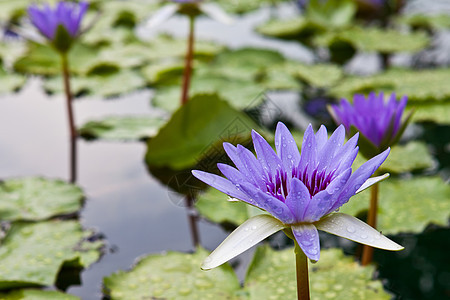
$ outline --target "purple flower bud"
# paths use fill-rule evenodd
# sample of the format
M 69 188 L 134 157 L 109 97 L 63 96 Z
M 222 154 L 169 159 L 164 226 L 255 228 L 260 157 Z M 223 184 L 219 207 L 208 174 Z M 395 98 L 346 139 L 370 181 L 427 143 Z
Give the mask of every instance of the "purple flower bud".
M 363 95 L 359 94 L 355 94 L 352 105 L 346 99 L 342 99 L 339 105 L 332 105 L 332 114 L 337 124 L 344 124 L 348 135 L 352 135 L 355 131 L 359 131 L 364 139 L 368 142 L 369 146 L 373 148 L 370 154 L 364 153 L 364 149 L 360 149 L 367 157 L 371 154 L 378 153 L 396 143 L 406 127 L 409 118 L 402 122 L 402 115 L 407 103 L 407 96 L 404 96 L 397 102 L 395 93 L 392 93 L 387 101 L 385 101 L 383 93 L 376 95 L 373 91 L 367 98 Z
M 48 39 L 54 41 L 57 30 L 60 25 L 67 31 L 71 38 L 75 38 L 79 34 L 81 21 L 89 5 L 88 3 L 83 1 L 77 4 L 72 2 L 61 1 L 52 9 L 47 3 L 41 8 L 33 4 L 28 9 L 28 14 L 33 25 Z

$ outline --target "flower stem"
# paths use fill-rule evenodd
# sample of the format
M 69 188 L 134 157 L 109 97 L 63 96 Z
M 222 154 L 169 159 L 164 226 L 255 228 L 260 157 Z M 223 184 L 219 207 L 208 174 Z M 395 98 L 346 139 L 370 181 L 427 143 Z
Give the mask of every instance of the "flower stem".
M 297 289 L 297 294 L 298 300 L 310 300 L 309 286 L 308 269 L 308 264 L 307 257 L 301 249 L 295 240 L 295 245 L 296 267 Z
M 181 98 L 181 106 L 187 103 L 189 95 L 189 91 L 192 72 L 192 65 L 194 46 L 194 34 L 195 16 L 189 16 L 189 30 L 188 45 L 186 54 L 185 59 L 185 65 L 183 77 L 183 82 Z
M 197 220 L 196 216 L 192 213 L 193 209 L 193 198 L 190 194 L 185 197 L 185 202 L 188 214 L 189 223 L 191 232 L 191 235 L 193 246 L 196 247 L 200 245 L 200 241 L 198 229 L 197 224 Z
M 376 228 L 377 218 L 378 196 L 378 184 L 376 184 L 371 187 L 371 189 L 370 208 L 369 208 L 367 220 L 367 224 L 373 227 L 374 228 Z M 372 261 L 373 253 L 374 249 L 370 246 L 364 245 L 362 255 L 361 264 L 364 266 L 370 264 Z
M 61 53 L 62 69 L 64 85 L 64 88 L 66 99 L 68 118 L 69 123 L 70 143 L 70 172 L 69 181 L 73 184 L 76 180 L 76 167 L 77 157 L 76 148 L 77 144 L 76 143 L 77 133 L 76 128 L 74 122 L 74 115 L 72 107 L 72 96 L 70 84 L 70 78 L 69 65 L 67 55 L 67 53 Z

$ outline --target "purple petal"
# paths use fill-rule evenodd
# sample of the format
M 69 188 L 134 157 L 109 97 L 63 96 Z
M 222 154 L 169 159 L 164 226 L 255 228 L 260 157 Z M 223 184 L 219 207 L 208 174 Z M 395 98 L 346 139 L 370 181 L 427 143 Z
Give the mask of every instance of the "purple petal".
M 340 192 L 341 191 L 351 175 L 352 169 L 348 168 L 338 176 L 328 185 L 326 189 L 314 195 L 307 208 L 304 217 L 304 221 L 309 222 L 314 222 L 320 219 L 320 218 L 334 210 L 334 205 L 339 198 Z
M 308 258 L 314 261 L 318 261 L 320 257 L 320 244 L 319 235 L 317 230 L 315 226 L 311 224 L 303 224 L 299 225 L 294 225 L 291 227 L 294 236 L 299 246 Z
M 281 161 L 272 148 L 267 142 L 260 134 L 253 130 L 252 132 L 252 136 L 255 150 L 257 154 L 257 157 L 264 171 L 268 178 L 272 178 L 277 173 L 277 169 L 281 168 Z
M 305 186 L 303 182 L 296 178 L 293 178 L 291 182 L 290 192 L 286 198 L 286 204 L 293 214 L 295 218 L 295 222 L 304 222 L 304 214 L 308 205 L 311 200 L 311 196 L 309 191 L 307 187 Z
M 74 20 L 73 22 L 75 30 L 75 34 L 79 34 L 78 33 L 80 29 L 81 21 L 83 18 L 89 6 L 89 3 L 83 1 L 79 3 L 79 9 L 78 14 Z
M 321 125 L 315 136 L 316 136 L 316 140 L 317 146 L 318 151 L 322 151 L 321 150 L 326 143 L 328 139 L 327 130 L 325 126 L 323 125 Z
M 307 170 L 307 174 L 309 178 L 313 170 L 317 164 L 317 146 L 315 136 L 311 125 L 309 125 L 305 132 L 302 145 L 301 156 L 299 166 L 299 170 Z
M 319 164 L 318 169 L 321 170 L 328 167 L 335 158 L 336 153 L 339 151 L 343 144 L 345 137 L 345 129 L 343 125 L 340 125 L 334 132 L 326 143 L 318 154 L 318 158 Z
M 393 135 L 395 136 L 400 127 L 401 119 L 403 113 L 407 103 L 407 99 L 408 100 L 406 95 L 404 95 L 401 99 L 399 104 L 398 105 L 395 113 L 395 117 Z
M 252 184 L 244 182 L 240 184 L 240 188 L 247 194 L 254 203 L 254 205 L 268 212 L 275 217 L 281 221 L 286 224 L 290 224 L 294 222 L 294 217 L 292 213 L 285 203 L 274 197 L 265 193 L 260 190 L 255 188 Z
M 354 195 L 361 186 L 379 167 L 384 161 L 387 157 L 390 151 L 390 147 L 388 149 L 376 156 L 371 159 L 365 163 L 360 167 L 351 175 L 346 184 L 342 189 L 342 191 L 338 199 L 331 209 L 330 212 L 337 209 L 349 200 L 350 197 Z
M 242 174 L 246 177 L 261 189 L 265 189 L 266 187 L 265 181 L 262 169 L 255 157 L 249 150 L 239 145 L 236 147 L 228 143 L 224 143 L 223 146 L 227 154 Z
M 280 157 L 283 164 L 284 168 L 288 175 L 292 174 L 293 167 L 298 165 L 300 160 L 300 155 L 299 150 L 295 141 L 287 127 L 282 123 L 278 122 L 275 134 L 275 144 L 278 156 Z
M 247 178 L 240 172 L 236 169 L 228 165 L 220 163 L 218 163 L 217 166 L 224 176 L 234 184 L 240 183 L 243 181 L 247 181 Z
M 237 188 L 235 184 L 224 178 L 220 176 L 213 174 L 197 170 L 193 170 L 192 173 L 195 177 L 207 184 L 228 195 L 231 197 L 236 198 L 253 205 L 254 204 L 248 196 Z

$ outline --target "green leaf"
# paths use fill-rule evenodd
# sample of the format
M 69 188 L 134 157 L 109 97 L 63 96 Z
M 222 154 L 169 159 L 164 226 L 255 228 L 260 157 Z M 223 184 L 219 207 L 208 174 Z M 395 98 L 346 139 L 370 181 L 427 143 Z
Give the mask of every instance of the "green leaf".
M 391 172 L 398 173 L 402 173 L 410 171 L 421 170 L 429 168 L 433 166 L 433 159 L 427 148 L 426 144 L 418 142 L 413 141 L 405 145 L 397 145 L 392 148 L 390 153 L 388 157 L 381 167 L 383 171 L 384 170 Z
M 170 60 L 168 61 L 154 62 L 145 66 L 142 70 L 142 75 L 147 81 L 150 85 L 160 85 L 175 84 L 179 84 L 182 77 L 183 76 L 184 64 L 181 60 Z
M 234 272 L 230 266 L 224 265 L 213 270 L 203 272 L 200 268 L 201 262 L 205 259 L 208 254 L 205 250 L 199 248 L 194 254 L 187 254 L 176 252 L 170 252 L 158 255 L 150 255 L 141 259 L 129 272 L 119 271 L 104 279 L 105 294 L 109 296 L 111 300 L 146 299 L 218 299 L 239 299 L 234 294 L 240 287 L 239 282 Z
M 311 33 L 317 30 L 317 26 L 315 26 L 307 19 L 301 16 L 290 19 L 272 19 L 256 28 L 256 31 L 261 34 L 271 37 L 286 39 L 297 39 L 304 35 Z
M 312 21 L 325 27 L 329 26 L 335 28 L 346 26 L 350 24 L 356 12 L 356 5 L 354 1 L 350 0 L 332 1 L 310 0 L 306 8 L 305 14 L 308 19 Z
M 44 220 L 59 215 L 65 215 L 74 213 L 81 209 L 83 197 L 83 193 L 80 188 L 72 184 L 66 183 L 60 180 L 52 180 L 36 177 L 13 179 L 6 180 L 0 183 L 0 219 L 9 221 L 26 220 Z
M 384 291 L 381 281 L 373 280 L 375 268 L 372 266 L 362 267 L 351 257 L 345 256 L 341 249 L 329 249 L 327 250 L 322 250 L 319 262 L 309 265 L 310 287 L 311 299 L 372 299 L 376 300 L 385 299 L 390 299 L 391 295 Z M 245 284 L 245 289 L 249 294 L 249 299 L 297 299 L 297 291 L 294 248 L 292 248 L 281 251 L 275 251 L 267 246 L 257 248 L 253 259 L 248 269 Z
M 247 141 L 250 137 L 251 129 L 257 128 L 255 123 L 245 114 L 232 108 L 229 104 L 215 95 L 199 95 L 189 100 L 183 107 L 176 111 L 166 125 L 159 131 L 158 135 L 149 140 L 146 158 L 147 164 L 155 166 L 166 166 L 176 169 L 180 169 L 193 166 L 203 158 L 208 157 L 210 151 L 223 152 L 222 143 L 226 141 L 235 143 L 238 142 Z
M 206 75 L 200 76 L 193 75 L 190 88 L 190 98 L 200 94 L 211 93 L 216 93 L 234 107 L 238 109 L 250 109 L 255 107 L 262 103 L 264 97 L 260 97 L 265 90 L 263 86 L 252 81 L 228 78 L 221 76 Z M 154 106 L 170 111 L 174 111 L 180 106 L 181 90 L 180 85 L 158 88 L 152 101 Z
M 414 109 L 414 113 L 412 117 L 413 122 L 434 122 L 436 123 L 450 125 L 450 102 L 448 101 L 441 103 L 431 103 L 420 105 L 414 104 L 410 106 Z
M 28 51 L 14 63 L 14 69 L 21 73 L 43 75 L 56 75 L 61 74 L 61 57 L 55 50 L 48 46 L 34 43 L 29 43 Z M 91 67 L 96 63 L 96 57 L 97 53 L 96 49 L 76 42 L 68 54 L 69 67 L 72 74 L 86 74 Z
M 394 30 L 386 30 L 374 27 L 369 28 L 357 27 L 354 27 L 337 32 L 329 32 L 321 36 L 316 37 L 314 41 L 317 46 L 328 47 L 337 42 L 343 42 L 351 44 L 354 47 L 359 50 L 369 52 L 393 53 L 402 52 L 417 52 L 423 49 L 428 45 L 430 41 L 427 35 L 422 32 L 408 33 L 404 33 Z
M 398 95 L 407 95 L 409 100 L 408 107 L 413 106 L 415 101 L 420 102 L 431 100 L 436 101 L 442 101 L 450 99 L 450 85 L 447 83 L 450 82 L 450 69 L 435 69 L 414 71 L 406 69 L 392 69 L 387 72 L 367 77 L 349 77 L 341 81 L 339 85 L 331 89 L 330 93 L 338 98 L 342 98 L 352 99 L 355 93 L 367 94 L 372 91 L 376 90 L 388 93 L 394 92 Z
M 94 75 L 83 77 L 71 77 L 72 90 L 74 94 L 79 94 L 84 93 L 104 97 L 113 97 L 145 87 L 145 81 L 138 72 L 130 70 L 122 70 L 114 73 L 101 75 Z M 47 92 L 52 93 L 63 93 L 62 77 L 53 77 L 44 81 L 44 87 Z
M 450 186 L 444 183 L 440 177 L 414 177 L 411 179 L 399 179 L 391 178 L 380 184 L 379 190 L 378 213 L 378 222 L 377 229 L 381 231 L 385 234 L 391 235 L 408 232 L 415 233 L 421 233 L 430 223 L 447 227 L 450 214 Z M 370 193 L 366 191 L 359 194 L 351 198 L 349 202 L 340 209 L 340 212 L 356 215 L 361 212 L 368 209 Z
M 80 300 L 80 298 L 73 295 L 68 294 L 56 291 L 52 291 L 32 289 L 23 289 L 21 290 L 15 290 L 6 294 L 0 293 L 0 299 L 5 300 Z
M 81 136 L 87 139 L 116 140 L 128 140 L 132 141 L 150 138 L 156 135 L 160 127 L 164 125 L 166 121 L 159 117 L 143 116 L 110 116 L 100 120 L 94 121 L 90 121 L 83 125 L 78 131 Z
M 216 3 L 220 5 L 223 9 L 231 13 L 240 14 L 247 13 L 259 9 L 263 6 L 269 6 L 288 1 L 289 0 L 241 0 L 237 1 L 221 0 L 217 0 Z
M 196 201 L 195 206 L 200 214 L 213 222 L 227 225 L 230 224 L 237 226 L 241 224 L 251 217 L 257 214 L 252 211 L 254 210 L 258 210 L 260 214 L 265 212 L 243 202 L 228 201 L 228 196 L 221 192 L 213 188 L 208 188 L 205 192 L 200 195 Z
M 413 15 L 407 14 L 399 17 L 397 21 L 401 24 L 405 24 L 415 28 L 436 29 L 440 30 L 441 29 L 446 29 L 450 28 L 450 21 L 447 14 L 427 15 L 423 14 L 419 14 Z
M 321 64 L 309 65 L 300 64 L 296 65 L 297 69 L 295 75 L 309 84 L 313 86 L 322 88 L 334 86 L 343 76 L 343 71 L 338 66 L 330 64 Z
M 88 267 L 82 262 L 92 261 L 91 259 L 79 260 L 83 256 L 87 256 L 86 252 L 97 251 L 99 249 L 86 248 L 83 240 L 84 236 L 82 229 L 79 223 L 75 221 L 46 221 L 48 222 L 30 223 L 19 222 L 12 224 L 1 244 L 0 249 L 0 289 L 5 289 L 37 285 L 53 285 L 57 275 L 62 265 L 66 262 L 78 260 L 78 264 L 82 267 Z
M 0 65 L 0 94 L 13 92 L 19 89 L 24 85 L 26 81 L 25 77 L 19 74 L 9 73 L 3 70 Z

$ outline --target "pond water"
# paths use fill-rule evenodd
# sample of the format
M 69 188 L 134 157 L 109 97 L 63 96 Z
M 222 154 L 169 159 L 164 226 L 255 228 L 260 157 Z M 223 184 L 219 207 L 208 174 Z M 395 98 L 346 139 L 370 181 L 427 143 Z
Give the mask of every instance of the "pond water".
M 81 274 L 82 285 L 69 286 L 68 292 L 79 296 L 83 299 L 101 299 L 101 279 L 118 270 L 127 270 L 142 255 L 170 250 L 183 251 L 193 251 L 185 207 L 179 206 L 168 189 L 149 174 L 144 163 L 145 143 L 90 142 L 78 140 L 78 183 L 85 191 L 86 201 L 80 217 L 85 228 L 94 228 L 107 239 L 107 249 L 102 259 Z M 39 79 L 32 79 L 18 94 L 1 96 L 0 102 L 0 178 L 7 178 L 39 175 L 51 178 L 68 179 L 68 151 L 69 141 L 64 98 L 60 96 L 48 96 L 42 91 Z M 277 49 L 289 57 L 311 62 L 314 56 L 295 42 L 280 42 L 263 38 L 252 31 L 253 26 L 269 18 L 272 12 L 266 9 L 236 20 L 234 25 L 228 26 L 204 19 L 198 21 L 197 32 L 199 37 L 220 41 L 231 47 L 254 46 Z M 74 105 L 77 125 L 81 125 L 90 119 L 106 115 L 145 114 L 161 114 L 150 107 L 151 91 L 140 91 L 127 96 L 107 101 L 93 98 L 77 100 Z M 218 245 L 227 234 L 219 226 L 200 220 L 199 227 L 202 246 L 210 250 Z M 175 18 L 160 27 L 157 31 L 167 31 L 178 36 L 184 36 L 187 23 L 183 18 Z M 275 13 L 290 15 L 292 6 L 285 6 Z M 141 27 L 138 34 L 145 38 L 154 35 L 156 31 L 150 33 Z M 411 9 L 418 9 L 417 0 Z M 296 124 L 302 128 L 307 121 Z M 376 61 L 370 64 L 376 69 Z

